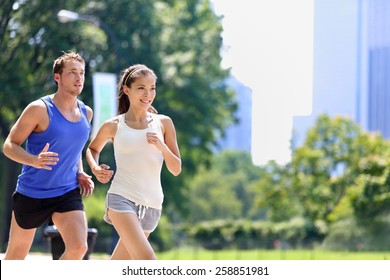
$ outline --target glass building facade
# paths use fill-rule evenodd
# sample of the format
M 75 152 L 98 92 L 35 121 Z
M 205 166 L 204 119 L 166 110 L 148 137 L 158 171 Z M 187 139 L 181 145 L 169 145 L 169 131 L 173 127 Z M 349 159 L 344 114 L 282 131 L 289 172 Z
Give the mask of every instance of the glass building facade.
M 368 51 L 362 55 L 367 59 L 367 85 L 367 103 L 365 104 L 367 107 L 367 129 L 370 131 L 379 131 L 386 139 L 390 139 L 390 1 L 384 0 L 367 0 L 361 1 L 362 13 L 361 22 L 362 20 L 362 31 L 366 36 L 362 38 L 362 45 L 367 44 L 366 48 L 362 47 L 362 51 Z M 366 32 L 363 31 L 366 26 Z
M 313 75 L 313 115 L 294 118 L 294 130 L 291 135 L 296 147 L 302 144 L 307 130 L 314 125 L 315 120 L 319 114 L 327 114 L 331 117 L 337 115 L 349 117 L 361 126 L 367 132 L 379 132 L 385 138 L 390 140 L 390 0 L 350 0 L 346 1 L 332 0 L 315 0 Z

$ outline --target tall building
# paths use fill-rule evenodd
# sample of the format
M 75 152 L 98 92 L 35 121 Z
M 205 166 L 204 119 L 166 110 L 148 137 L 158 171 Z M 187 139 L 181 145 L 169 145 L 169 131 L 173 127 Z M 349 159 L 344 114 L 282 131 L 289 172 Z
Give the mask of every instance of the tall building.
M 390 139 L 390 2 L 385 0 L 367 0 L 362 2 L 362 12 L 361 17 L 363 38 L 362 39 L 362 73 L 361 77 L 364 82 L 362 85 L 362 96 L 364 100 L 361 105 L 361 121 L 366 129 L 370 131 L 380 131 L 386 139 Z
M 219 143 L 220 147 L 219 148 L 220 150 L 229 149 L 251 152 L 251 145 L 252 109 L 252 90 L 240 82 L 232 75 L 227 81 L 228 85 L 234 89 L 237 92 L 236 99 L 238 107 L 234 117 L 238 119 L 238 123 L 230 126 L 225 131 L 226 135 Z
M 315 121 L 320 114 L 326 114 L 332 117 L 338 115 L 349 117 L 367 131 L 380 132 L 385 138 L 390 139 L 390 86 L 390 0 L 318 0 L 286 1 L 260 1 L 261 9 L 256 9 L 256 16 L 247 16 L 249 12 L 239 12 L 238 7 L 226 18 L 232 21 L 225 27 L 237 26 L 239 42 L 243 42 L 236 55 L 239 59 L 235 68 L 241 70 L 242 63 L 246 62 L 244 69 L 249 71 L 244 75 L 237 75 L 239 80 L 244 78 L 246 83 L 252 90 L 252 102 L 257 105 L 252 111 L 257 117 L 252 118 L 252 158 L 259 157 L 254 163 L 262 164 L 268 159 L 276 158 L 279 151 L 283 156 L 283 162 L 289 161 L 285 154 L 291 154 L 290 143 L 285 143 L 291 139 L 292 147 L 300 146 L 305 139 L 307 130 L 314 125 Z M 246 134 L 237 132 L 230 132 L 224 141 L 226 147 L 237 147 L 239 143 L 238 137 Z M 308 29 L 300 35 L 300 31 L 310 26 L 314 30 Z M 236 38 L 230 32 L 226 38 Z M 313 61 L 305 60 L 305 55 L 311 57 Z M 301 106 L 304 102 L 309 102 L 309 106 Z M 245 34 L 239 30 L 246 30 Z
M 332 0 L 315 0 L 314 36 L 313 75 L 313 98 L 312 115 L 305 117 L 294 117 L 293 130 L 293 142 L 299 146 L 303 142 L 307 129 L 313 125 L 318 115 L 324 113 L 332 116 L 339 115 L 349 117 L 361 125 L 365 131 L 380 131 L 385 138 L 390 139 L 390 0 L 350 0 L 346 1 Z

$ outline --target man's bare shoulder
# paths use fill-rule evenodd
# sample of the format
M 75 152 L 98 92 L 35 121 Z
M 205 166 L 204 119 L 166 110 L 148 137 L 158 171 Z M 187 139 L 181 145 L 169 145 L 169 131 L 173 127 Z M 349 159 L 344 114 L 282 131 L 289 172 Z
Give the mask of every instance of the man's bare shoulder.
M 86 110 L 89 122 L 91 122 L 91 121 L 93 117 L 93 109 L 89 106 L 85 105 Z
M 28 104 L 24 110 L 25 113 L 30 113 L 34 114 L 38 113 L 46 113 L 47 111 L 46 105 L 45 104 L 42 100 L 38 99 L 38 100 L 33 101 Z
M 28 104 L 20 116 L 15 125 L 15 127 L 20 128 L 25 131 L 36 132 L 42 132 L 47 128 L 49 120 L 45 103 L 41 100 L 35 100 Z

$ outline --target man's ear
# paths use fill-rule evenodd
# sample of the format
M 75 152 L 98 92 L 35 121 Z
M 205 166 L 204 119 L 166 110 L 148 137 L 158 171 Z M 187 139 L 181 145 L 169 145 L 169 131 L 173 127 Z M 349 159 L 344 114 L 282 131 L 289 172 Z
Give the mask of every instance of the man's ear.
M 59 73 L 55 73 L 53 74 L 53 78 L 58 84 L 58 82 L 60 78 L 60 74 Z

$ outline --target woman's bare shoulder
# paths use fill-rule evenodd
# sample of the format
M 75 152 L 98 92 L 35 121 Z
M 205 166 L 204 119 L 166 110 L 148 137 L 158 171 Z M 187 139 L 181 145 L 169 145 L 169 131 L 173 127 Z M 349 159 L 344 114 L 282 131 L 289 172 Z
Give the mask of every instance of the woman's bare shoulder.
M 114 125 L 118 124 L 121 117 L 121 115 L 116 115 L 118 116 L 115 116 L 106 120 L 104 123 L 111 124 L 116 124 Z
M 169 116 L 162 114 L 156 114 L 155 117 L 156 115 L 156 119 L 157 119 L 162 123 L 173 123 L 171 118 Z
M 110 118 L 103 122 L 102 127 L 103 128 L 111 130 L 112 129 L 116 130 L 118 126 L 119 122 L 120 116 L 115 116 L 111 118 Z

